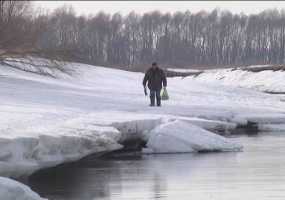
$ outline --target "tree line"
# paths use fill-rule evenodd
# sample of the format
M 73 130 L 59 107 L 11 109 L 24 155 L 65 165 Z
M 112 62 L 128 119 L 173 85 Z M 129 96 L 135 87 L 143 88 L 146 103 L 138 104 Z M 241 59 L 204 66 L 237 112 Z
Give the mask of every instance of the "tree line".
M 181 67 L 220 66 L 262 64 L 282 64 L 285 60 L 285 10 L 266 10 L 257 14 L 246 15 L 242 14 L 234 14 L 228 11 L 216 9 L 211 12 L 202 11 L 197 13 L 185 12 L 177 12 L 173 14 L 155 11 L 139 15 L 133 11 L 124 17 L 120 13 L 110 14 L 102 12 L 95 15 L 85 16 L 77 16 L 73 8 L 69 6 L 63 6 L 50 13 L 37 10 L 30 11 L 33 2 L 27 1 L 6 1 L 0 0 L 0 54 L 4 52 L 31 52 L 50 57 L 58 56 L 64 59 L 96 65 L 119 67 L 120 66 L 130 69 L 140 69 L 154 61 L 164 66 Z

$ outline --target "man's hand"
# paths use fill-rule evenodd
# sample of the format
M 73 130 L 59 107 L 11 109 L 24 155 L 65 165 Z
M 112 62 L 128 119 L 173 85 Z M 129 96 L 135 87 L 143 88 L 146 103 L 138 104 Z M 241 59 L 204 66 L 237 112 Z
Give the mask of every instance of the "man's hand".
M 144 92 L 146 97 L 148 95 L 147 90 L 146 86 L 145 88 L 144 86 Z

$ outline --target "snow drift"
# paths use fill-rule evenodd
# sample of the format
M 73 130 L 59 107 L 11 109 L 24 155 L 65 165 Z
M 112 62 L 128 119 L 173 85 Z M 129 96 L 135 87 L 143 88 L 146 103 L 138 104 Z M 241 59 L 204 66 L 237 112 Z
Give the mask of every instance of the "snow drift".
M 183 122 L 176 120 L 176 121 L 160 125 L 152 131 L 149 138 L 147 144 L 147 148 L 143 150 L 146 153 L 180 153 L 208 151 L 240 151 L 242 148 L 242 146 L 233 142 L 232 142 L 221 136 L 217 135 L 198 127 L 185 122 Z
M 0 169 L 1 175 L 15 177 L 30 175 L 30 174 L 39 169 L 54 166 L 66 162 L 74 161 L 93 153 L 108 152 L 122 147 L 117 143 L 116 139 L 120 138 L 120 134 L 118 130 L 112 127 L 96 126 L 91 126 L 83 128 L 65 125 L 61 127 L 56 127 L 50 128 L 44 131 L 32 132 L 23 131 L 12 136 L 3 136 L 0 140 L 0 147 L 1 151 L 0 156 Z
M 39 194 L 34 193 L 30 188 L 16 181 L 6 178 L 0 177 L 0 199 L 3 200 L 46 200 L 42 198 L 38 195 Z
M 285 77 L 285 71 L 281 70 L 274 70 L 274 66 L 270 71 L 269 69 L 263 70 L 262 69 L 268 66 L 248 66 L 250 67 L 238 68 L 221 69 L 213 70 L 206 70 L 202 73 L 199 74 L 193 78 L 200 81 L 207 83 L 219 82 L 219 83 L 230 86 L 235 86 L 253 89 L 266 92 L 277 93 L 285 93 L 285 85 L 284 81 Z M 247 70 L 253 67 L 257 69 L 260 68 L 260 70 L 256 71 Z

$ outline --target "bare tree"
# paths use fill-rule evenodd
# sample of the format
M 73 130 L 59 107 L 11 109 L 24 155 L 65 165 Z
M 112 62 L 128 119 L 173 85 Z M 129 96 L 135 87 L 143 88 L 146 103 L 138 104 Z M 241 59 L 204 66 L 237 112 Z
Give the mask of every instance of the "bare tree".
M 0 57 L 25 53 L 49 58 L 83 62 L 96 65 L 115 66 L 125 66 L 129 69 L 146 66 L 155 60 L 163 65 L 184 67 L 195 66 L 220 66 L 254 64 L 284 64 L 285 58 L 285 10 L 266 10 L 258 14 L 249 15 L 237 14 L 217 9 L 209 13 L 204 11 L 193 13 L 189 11 L 163 14 L 156 11 L 139 15 L 133 12 L 124 17 L 118 13 L 111 15 L 101 12 L 94 16 L 77 16 L 73 8 L 69 6 L 64 6 L 51 13 L 40 12 L 36 13 L 31 11 L 31 2 L 25 1 L 0 0 Z

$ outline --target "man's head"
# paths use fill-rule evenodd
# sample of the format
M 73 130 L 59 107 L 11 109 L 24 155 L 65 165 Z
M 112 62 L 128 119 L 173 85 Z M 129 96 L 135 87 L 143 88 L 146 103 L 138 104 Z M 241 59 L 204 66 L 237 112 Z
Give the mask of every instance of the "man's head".
M 152 64 L 152 68 L 157 68 L 158 66 L 156 62 L 153 62 Z

